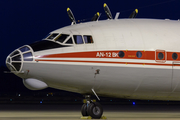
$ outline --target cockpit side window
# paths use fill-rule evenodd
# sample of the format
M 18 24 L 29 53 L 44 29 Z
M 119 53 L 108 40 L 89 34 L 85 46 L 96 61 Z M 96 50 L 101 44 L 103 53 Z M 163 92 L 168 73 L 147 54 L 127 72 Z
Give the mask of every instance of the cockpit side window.
M 73 35 L 74 40 L 76 44 L 84 44 L 84 42 L 81 35 Z
M 72 38 L 70 37 L 66 42 L 65 44 L 73 44 Z
M 47 39 L 51 39 L 51 40 L 55 38 L 58 34 L 59 33 L 54 33 L 50 35 Z
M 61 43 L 63 43 L 66 39 L 66 38 L 70 36 L 66 34 L 60 34 L 59 36 L 55 38 L 55 41 L 57 41 Z
M 88 44 L 89 43 L 93 43 L 93 41 L 92 36 L 88 35 L 83 35 L 85 43 Z

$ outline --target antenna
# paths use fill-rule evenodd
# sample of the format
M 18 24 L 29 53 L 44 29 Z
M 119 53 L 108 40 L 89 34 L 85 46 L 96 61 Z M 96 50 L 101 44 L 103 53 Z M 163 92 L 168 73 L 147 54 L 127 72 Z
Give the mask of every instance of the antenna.
M 99 18 L 101 14 L 98 12 L 93 16 L 94 17 L 90 20 L 93 21 L 98 21 Z
M 138 9 L 136 9 L 130 14 L 129 18 L 135 18 L 138 12 Z
M 118 19 L 120 12 L 117 12 L 115 18 L 113 19 Z
M 104 10 L 108 18 L 108 19 L 112 19 L 112 15 L 110 10 L 106 3 L 104 3 Z
M 71 8 L 67 8 L 67 13 L 72 23 L 72 25 L 77 23 L 76 22 L 76 21 L 74 16 L 71 10 L 69 9 Z

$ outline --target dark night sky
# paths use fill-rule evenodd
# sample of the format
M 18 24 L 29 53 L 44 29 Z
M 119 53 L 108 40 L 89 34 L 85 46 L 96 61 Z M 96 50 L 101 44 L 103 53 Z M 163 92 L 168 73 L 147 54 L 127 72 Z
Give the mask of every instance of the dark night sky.
M 1 54 L 0 62 L 0 66 L 5 65 L 5 60 L 7 55 L 15 49 L 23 45 L 31 43 L 40 40 L 50 32 L 54 30 L 65 26 L 70 25 L 70 21 L 66 12 L 67 7 L 70 7 L 77 21 L 78 20 L 86 19 L 90 20 L 97 11 L 103 14 L 100 19 L 106 19 L 106 16 L 104 12 L 103 5 L 105 2 L 108 5 L 114 17 L 116 13 L 121 11 L 120 18 L 127 18 L 135 8 L 139 8 L 139 12 L 136 18 L 149 18 L 162 19 L 166 19 L 166 18 L 175 20 L 180 19 L 180 0 L 115 0 L 117 1 L 109 0 L 1 0 L 0 3 L 0 56 Z

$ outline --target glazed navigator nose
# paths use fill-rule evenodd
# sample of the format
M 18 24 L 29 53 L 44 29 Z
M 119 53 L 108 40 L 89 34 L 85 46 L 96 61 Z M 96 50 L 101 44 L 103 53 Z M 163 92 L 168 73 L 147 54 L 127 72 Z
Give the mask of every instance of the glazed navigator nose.
M 22 47 L 19 47 L 21 48 L 15 50 L 8 56 L 6 60 L 6 64 L 9 70 L 10 69 L 12 71 L 20 72 L 22 70 L 23 64 L 24 62 L 29 61 L 33 61 L 33 51 L 30 46 L 26 45 Z

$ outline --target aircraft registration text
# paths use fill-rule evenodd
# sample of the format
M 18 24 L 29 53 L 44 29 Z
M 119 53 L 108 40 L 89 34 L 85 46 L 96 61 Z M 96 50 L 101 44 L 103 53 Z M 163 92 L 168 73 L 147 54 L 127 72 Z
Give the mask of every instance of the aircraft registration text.
M 118 52 L 97 52 L 96 57 L 119 57 L 118 54 Z

